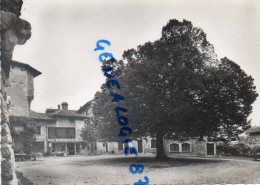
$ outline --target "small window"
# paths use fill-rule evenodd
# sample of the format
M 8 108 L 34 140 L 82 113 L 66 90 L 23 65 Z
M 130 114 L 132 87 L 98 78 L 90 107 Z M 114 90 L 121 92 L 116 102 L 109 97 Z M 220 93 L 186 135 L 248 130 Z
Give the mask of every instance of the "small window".
M 189 143 L 183 143 L 182 146 L 182 152 L 190 152 L 190 147 L 191 147 Z
M 41 135 L 41 126 L 37 126 L 36 129 L 36 133 L 34 134 Z
M 153 139 L 151 141 L 151 148 L 156 148 L 156 141 L 157 140 Z
M 173 144 L 171 144 L 170 147 L 170 152 L 179 152 L 179 144 L 175 143 Z

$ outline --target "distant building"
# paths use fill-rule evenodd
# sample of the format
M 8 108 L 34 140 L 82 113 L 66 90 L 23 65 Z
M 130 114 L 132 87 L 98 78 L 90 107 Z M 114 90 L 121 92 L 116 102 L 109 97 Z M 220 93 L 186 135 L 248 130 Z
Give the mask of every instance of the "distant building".
M 42 130 L 46 130 L 47 135 L 46 139 L 47 147 L 45 145 L 45 149 L 51 153 L 64 152 L 70 155 L 83 154 L 85 147 L 86 141 L 85 143 L 80 135 L 85 123 L 86 116 L 79 114 L 74 111 L 68 109 L 68 103 L 63 102 L 60 109 L 60 106 L 58 106 L 58 109 L 46 109 L 46 113 L 49 117 L 56 121 L 50 122 L 46 125 L 42 124 Z M 42 132 L 41 136 L 45 134 Z
M 169 155 L 200 155 L 204 156 L 209 155 L 216 155 L 216 143 L 208 141 L 207 137 L 204 137 L 204 141 L 189 140 L 182 142 L 166 139 L 164 141 L 164 145 L 165 153 Z M 137 139 L 131 143 L 127 144 L 128 143 L 114 142 L 96 142 L 90 144 L 90 149 L 92 154 L 102 154 L 109 153 L 122 154 L 124 150 L 127 146 L 131 146 L 136 148 L 139 153 L 156 153 L 156 138 L 148 137 Z M 92 111 L 93 107 L 93 101 L 89 101 L 81 107 L 77 112 L 88 117 L 87 124 L 92 124 L 93 115 Z M 92 145 L 95 146 L 96 147 L 92 147 Z
M 251 128 L 246 131 L 247 134 L 252 137 L 254 144 L 260 144 L 260 127 L 254 127 L 256 128 Z

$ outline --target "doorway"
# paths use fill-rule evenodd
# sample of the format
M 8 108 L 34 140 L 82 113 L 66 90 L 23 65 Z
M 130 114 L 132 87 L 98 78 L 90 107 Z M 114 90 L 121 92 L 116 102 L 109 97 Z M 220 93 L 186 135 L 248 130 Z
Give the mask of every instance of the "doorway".
M 67 147 L 69 155 L 75 155 L 74 147 L 74 143 L 67 143 Z
M 214 144 L 212 143 L 207 143 L 207 155 L 214 155 Z
M 143 153 L 143 151 L 142 140 L 138 140 L 137 143 L 138 141 L 138 153 Z

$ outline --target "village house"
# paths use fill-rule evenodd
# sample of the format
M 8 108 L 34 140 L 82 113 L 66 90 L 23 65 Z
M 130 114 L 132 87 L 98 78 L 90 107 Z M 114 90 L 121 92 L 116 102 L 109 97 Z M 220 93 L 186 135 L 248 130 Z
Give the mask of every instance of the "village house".
M 30 106 L 32 101 L 34 98 L 34 78 L 40 75 L 41 72 L 27 64 L 16 61 L 11 62 L 9 87 L 6 90 L 9 97 L 9 105 L 10 121 L 14 147 L 15 152 L 20 152 L 25 150 L 24 141 L 24 134 L 18 134 L 24 132 L 27 123 L 32 122 Z
M 252 138 L 252 142 L 255 144 L 260 144 L 260 127 L 254 127 L 256 128 L 251 128 L 246 131 L 247 134 Z
M 10 76 L 10 83 L 8 88 L 7 89 L 7 94 L 9 95 L 11 103 L 9 106 L 9 112 L 11 116 L 22 116 L 29 117 L 30 111 L 30 107 L 31 103 L 34 98 L 34 78 L 40 75 L 42 73 L 39 71 L 27 64 L 15 61 L 11 61 Z
M 46 125 L 42 125 L 42 130 L 45 130 L 47 134 L 46 140 L 47 146 L 47 151 L 44 151 L 52 154 L 61 153 L 70 155 L 83 154 L 85 148 L 86 142 L 82 140 L 81 133 L 82 129 L 84 128 L 85 122 L 86 117 L 79 114 L 72 110 L 68 109 L 68 102 L 63 102 L 60 107 L 58 104 L 58 109 L 46 109 L 46 113 L 49 117 L 56 121 L 50 122 Z
M 30 110 L 31 103 L 34 98 L 34 78 L 42 74 L 39 71 L 27 64 L 15 61 L 12 60 L 10 72 L 10 83 L 7 91 L 11 103 L 9 104 L 11 128 L 15 151 L 16 152 L 25 152 L 26 150 L 25 146 L 26 142 L 24 133 L 29 124 L 36 128 L 34 136 L 30 139 L 33 141 L 32 152 L 44 154 L 45 153 L 54 154 L 60 152 L 68 154 L 80 154 L 84 151 L 85 145 L 85 141 L 83 141 L 80 135 L 85 122 L 86 117 L 71 110 L 68 110 L 68 103 L 64 102 L 58 109 L 47 109 L 45 113 L 40 113 Z
M 195 156 L 202 155 L 200 156 L 216 155 L 216 142 L 212 142 L 208 141 L 207 137 L 204 137 L 204 141 L 189 140 L 182 142 L 171 140 L 165 139 L 164 142 L 165 153 L 169 155 L 195 155 Z M 114 142 L 99 142 L 91 143 L 89 148 L 90 148 L 92 154 L 106 154 L 104 153 L 122 154 L 124 150 L 128 145 L 131 147 L 135 147 L 140 154 L 155 153 L 156 151 L 156 139 L 151 137 L 145 137 L 147 138 L 142 138 L 135 140 L 131 143 L 127 144 L 128 143 Z M 87 124 L 93 124 L 92 121 L 93 114 L 92 111 L 94 101 L 90 101 L 85 104 L 77 111 L 78 113 L 88 117 Z

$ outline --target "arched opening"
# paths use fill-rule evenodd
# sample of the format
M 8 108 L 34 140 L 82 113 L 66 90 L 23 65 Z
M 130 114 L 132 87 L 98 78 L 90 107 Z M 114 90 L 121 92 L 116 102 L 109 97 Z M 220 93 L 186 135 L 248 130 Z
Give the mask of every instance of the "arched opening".
M 179 144 L 175 143 L 171 143 L 173 144 L 170 144 L 170 152 L 179 152 Z
M 182 146 L 182 152 L 190 152 L 191 150 L 191 145 L 188 143 L 183 143 Z

